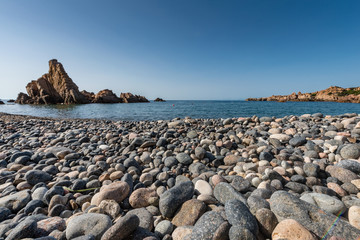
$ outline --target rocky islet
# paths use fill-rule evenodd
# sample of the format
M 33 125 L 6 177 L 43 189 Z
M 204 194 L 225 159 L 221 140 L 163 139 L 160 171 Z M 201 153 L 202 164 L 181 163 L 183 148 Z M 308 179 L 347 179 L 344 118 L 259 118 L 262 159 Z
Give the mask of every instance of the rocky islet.
M 40 238 L 45 239 L 279 239 L 357 239 L 360 235 L 359 217 L 360 213 L 360 168 L 359 157 L 360 117 L 356 114 L 346 114 L 339 116 L 325 116 L 318 114 L 278 118 L 258 117 L 222 119 L 180 119 L 137 122 L 75 119 L 71 120 L 50 119 L 0 114 L 0 239 Z

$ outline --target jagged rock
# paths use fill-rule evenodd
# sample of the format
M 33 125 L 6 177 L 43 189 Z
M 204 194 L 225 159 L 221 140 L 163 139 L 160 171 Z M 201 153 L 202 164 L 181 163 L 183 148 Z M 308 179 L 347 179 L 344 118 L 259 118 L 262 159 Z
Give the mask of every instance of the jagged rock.
M 49 72 L 38 79 L 34 80 L 27 84 L 26 89 L 28 94 L 20 93 L 19 94 L 15 102 L 21 104 L 74 104 L 97 103 L 126 103 L 149 102 L 145 97 L 128 93 L 122 93 L 119 99 L 111 90 L 107 89 L 99 91 L 96 95 L 92 92 L 85 91 L 80 92 L 77 86 L 68 75 L 60 62 L 55 59 L 49 61 Z
M 149 102 L 144 96 L 134 95 L 131 93 L 121 93 L 120 98 L 122 101 L 122 102 L 126 103 L 130 103 L 145 102 Z
M 20 93 L 16 102 L 24 104 L 28 103 L 41 104 L 53 104 L 62 103 L 69 104 L 84 103 L 88 103 L 87 99 L 79 92 L 78 87 L 72 80 L 68 75 L 61 64 L 55 59 L 49 60 L 49 72 L 41 77 L 37 80 L 30 81 L 26 87 L 28 98 L 24 93 Z
M 303 93 L 299 92 L 296 94 L 295 92 L 289 95 L 274 95 L 270 97 L 254 98 L 249 98 L 245 101 L 276 101 L 280 102 L 295 101 L 322 101 L 339 102 L 343 102 L 360 103 L 360 87 L 352 88 L 343 88 L 336 86 L 332 86 L 327 89 L 315 92 L 309 93 Z
M 163 99 L 161 98 L 157 98 L 153 101 L 156 102 L 167 102 Z

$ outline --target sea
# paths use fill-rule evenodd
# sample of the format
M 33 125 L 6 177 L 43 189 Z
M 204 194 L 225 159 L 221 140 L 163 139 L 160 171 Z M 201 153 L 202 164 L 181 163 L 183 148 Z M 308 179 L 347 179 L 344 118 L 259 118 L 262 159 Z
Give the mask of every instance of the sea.
M 261 102 L 241 101 L 199 100 L 194 101 L 188 100 L 170 100 L 165 102 L 135 103 L 103 104 L 65 105 L 23 105 L 5 102 L 6 104 L 0 106 L 0 112 L 15 114 L 67 119 L 69 118 L 92 119 L 122 120 L 129 121 L 137 121 L 170 120 L 176 118 L 183 118 L 188 117 L 206 119 L 221 118 L 258 116 L 281 117 L 292 115 L 297 115 L 319 113 L 326 115 L 341 115 L 347 113 L 360 113 L 360 104 L 356 103 L 315 102 Z

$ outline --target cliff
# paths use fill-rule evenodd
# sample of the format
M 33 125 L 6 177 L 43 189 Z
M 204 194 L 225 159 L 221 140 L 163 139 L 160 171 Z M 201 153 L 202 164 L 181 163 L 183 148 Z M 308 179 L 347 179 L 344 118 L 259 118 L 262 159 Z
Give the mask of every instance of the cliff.
M 133 95 L 130 93 L 123 95 L 122 93 L 119 99 L 111 90 L 105 89 L 96 94 L 85 91 L 80 92 L 78 87 L 67 74 L 62 64 L 54 59 L 49 61 L 49 72 L 38 79 L 34 80 L 27 84 L 26 89 L 27 93 L 19 93 L 16 102 L 22 104 L 74 104 L 97 103 L 106 103 L 149 102 L 146 98 L 141 96 Z
M 360 103 L 360 87 L 352 88 L 343 88 L 336 86 L 332 86 L 327 89 L 315 92 L 309 93 L 304 93 L 298 92 L 297 94 L 293 93 L 289 95 L 274 95 L 269 97 L 255 98 L 249 98 L 245 101 L 276 101 L 280 102 L 295 101 L 301 101 L 305 102 L 310 101 L 318 101 L 337 102 Z

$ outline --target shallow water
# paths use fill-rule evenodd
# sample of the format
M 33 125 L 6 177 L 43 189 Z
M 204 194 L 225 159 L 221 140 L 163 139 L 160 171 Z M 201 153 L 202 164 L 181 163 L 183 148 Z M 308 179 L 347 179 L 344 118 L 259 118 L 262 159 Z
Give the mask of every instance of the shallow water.
M 339 115 L 347 113 L 360 113 L 360 104 L 354 103 L 316 102 L 287 102 L 283 103 L 275 102 L 257 102 L 235 101 L 185 101 L 173 100 L 175 101 L 143 103 L 121 104 L 97 104 L 75 105 L 28 105 L 10 104 L 0 105 L 0 112 L 15 114 L 29 115 L 43 117 L 68 118 L 89 118 L 119 120 L 147 120 L 172 119 L 178 117 L 183 118 L 187 116 L 194 118 L 217 118 L 240 117 L 247 117 L 255 115 L 260 116 L 270 116 L 281 117 L 289 115 L 301 115 L 307 113 L 315 113 L 320 112 L 326 115 Z

